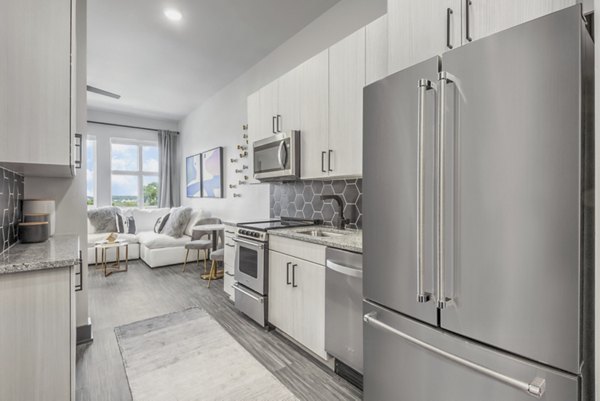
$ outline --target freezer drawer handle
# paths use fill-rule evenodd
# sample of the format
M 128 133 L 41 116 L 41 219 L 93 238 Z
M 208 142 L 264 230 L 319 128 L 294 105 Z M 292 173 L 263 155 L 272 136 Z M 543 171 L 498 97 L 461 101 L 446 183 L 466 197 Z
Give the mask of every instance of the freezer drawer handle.
M 418 149 L 417 172 L 418 176 L 417 189 L 417 283 L 417 302 L 422 303 L 428 302 L 431 298 L 431 294 L 424 291 L 424 253 L 423 249 L 424 239 L 424 177 L 425 173 L 424 156 L 424 129 L 425 117 L 424 113 L 425 99 L 425 93 L 429 90 L 437 90 L 435 83 L 426 79 L 420 79 L 418 82 L 418 100 L 417 119 L 418 125 L 417 129 L 418 143 Z
M 376 318 L 377 312 L 371 312 L 364 315 L 363 319 L 366 323 L 397 335 L 407 341 L 442 357 L 464 366 L 498 381 L 522 391 L 538 399 L 542 397 L 545 391 L 546 383 L 544 379 L 537 377 L 529 383 L 521 381 L 492 370 L 483 366 L 457 356 L 440 349 L 396 329 L 380 321 Z
M 234 283 L 232 286 L 233 288 L 241 293 L 258 302 L 262 304 L 263 303 L 263 299 L 255 296 L 249 292 L 241 288 L 241 287 L 238 283 Z

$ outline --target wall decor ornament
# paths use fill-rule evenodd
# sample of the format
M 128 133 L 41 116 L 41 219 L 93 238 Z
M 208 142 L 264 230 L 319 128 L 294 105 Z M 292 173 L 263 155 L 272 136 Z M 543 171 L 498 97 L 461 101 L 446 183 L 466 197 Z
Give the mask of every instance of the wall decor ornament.
M 201 185 L 202 185 L 201 176 L 201 154 L 196 154 L 186 158 L 186 194 L 188 198 L 197 198 L 201 197 L 202 190 Z

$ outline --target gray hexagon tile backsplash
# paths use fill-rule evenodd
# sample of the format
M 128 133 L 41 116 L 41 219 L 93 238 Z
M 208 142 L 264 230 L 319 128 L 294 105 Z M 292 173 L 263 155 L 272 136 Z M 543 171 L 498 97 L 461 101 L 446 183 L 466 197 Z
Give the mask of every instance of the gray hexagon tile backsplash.
M 323 202 L 320 195 L 335 194 L 340 195 L 344 201 L 344 217 L 350 220 L 348 228 L 362 228 L 362 179 L 354 179 L 350 180 L 318 181 L 300 181 L 296 182 L 271 184 L 270 189 L 270 214 L 271 218 L 292 217 L 312 219 L 322 219 L 325 225 L 331 226 L 340 219 L 339 207 L 336 202 L 329 201 Z
M 17 242 L 18 224 L 20 222 L 22 213 L 22 203 L 24 192 L 24 177 L 18 174 L 8 170 L 0 168 L 0 239 L 3 243 L 0 247 L 0 255 L 16 242 Z

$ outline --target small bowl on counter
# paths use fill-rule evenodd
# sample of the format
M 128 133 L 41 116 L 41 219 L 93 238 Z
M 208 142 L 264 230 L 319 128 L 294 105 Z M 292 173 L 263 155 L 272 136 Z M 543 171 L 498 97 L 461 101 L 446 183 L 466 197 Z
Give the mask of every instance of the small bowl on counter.
M 37 243 L 47 241 L 49 238 L 49 223 L 46 221 L 39 222 L 27 222 L 19 223 L 19 231 L 18 235 L 20 242 L 25 243 Z

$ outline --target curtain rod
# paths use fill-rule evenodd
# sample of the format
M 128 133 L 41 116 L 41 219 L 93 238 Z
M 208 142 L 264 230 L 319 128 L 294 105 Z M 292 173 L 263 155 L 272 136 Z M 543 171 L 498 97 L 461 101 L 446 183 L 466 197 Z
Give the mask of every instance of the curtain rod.
M 157 132 L 160 131 L 159 129 L 151 128 L 136 126 L 120 124 L 95 121 L 88 120 L 87 122 L 96 124 L 112 126 L 128 128 L 138 129 Z M 179 134 L 179 131 L 175 133 Z

